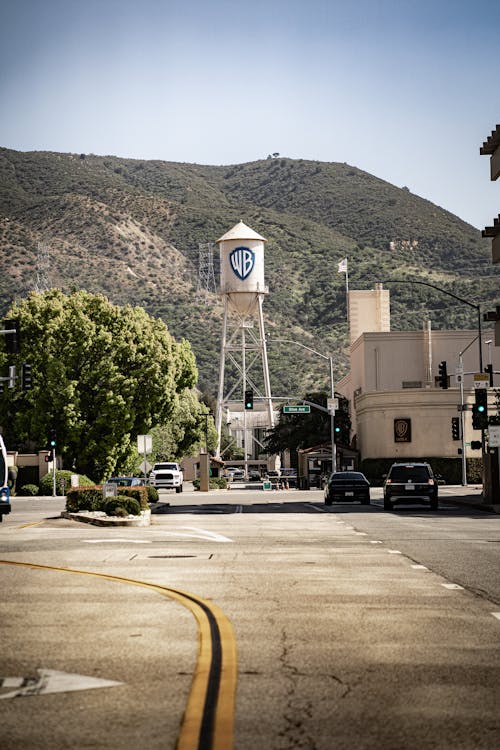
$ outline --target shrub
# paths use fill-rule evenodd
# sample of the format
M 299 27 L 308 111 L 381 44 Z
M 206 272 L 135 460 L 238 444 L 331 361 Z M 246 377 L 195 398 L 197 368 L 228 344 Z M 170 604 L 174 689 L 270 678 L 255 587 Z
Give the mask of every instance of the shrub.
M 216 488 L 223 489 L 227 489 L 228 483 L 227 478 L 225 477 L 216 477 L 210 479 L 210 486 Z
M 103 493 L 102 486 L 98 485 L 84 487 L 72 488 L 67 492 L 66 506 L 66 510 L 70 512 L 77 512 L 82 510 L 95 511 L 103 511 L 107 512 L 106 507 L 107 503 L 111 501 L 115 502 L 118 498 L 104 498 Z M 120 487 L 118 497 L 127 499 L 125 501 L 134 501 L 130 507 L 138 507 L 138 512 L 149 509 L 148 499 L 148 495 L 146 487 Z
M 117 497 L 108 499 L 104 505 L 104 509 L 107 515 L 114 516 L 135 515 L 139 515 L 141 511 L 140 504 L 135 498 L 125 495 L 118 495 Z
M 68 491 L 66 499 L 66 510 L 70 512 L 77 512 L 82 510 L 93 511 L 104 510 L 104 500 L 101 486 L 92 486 L 90 487 L 72 488 Z
M 71 476 L 76 473 L 68 470 L 58 470 L 56 473 L 56 495 L 64 495 L 71 486 Z M 43 496 L 48 496 L 52 495 L 53 489 L 53 473 L 49 471 L 40 481 L 39 494 Z M 79 486 L 90 486 L 94 485 L 94 481 L 83 475 L 79 475 Z
M 149 509 L 148 496 L 148 490 L 146 486 L 136 486 L 134 487 L 119 487 L 118 491 L 121 496 L 128 496 L 135 499 L 138 503 L 141 510 L 145 510 Z
M 37 485 L 31 484 L 26 484 L 20 488 L 20 495 L 23 496 L 37 496 L 39 492 L 39 489 Z
M 147 485 L 146 490 L 147 488 L 148 498 L 148 503 L 154 503 L 158 502 L 159 498 L 159 494 L 156 488 L 153 487 L 149 485 Z
M 227 489 L 228 484 L 226 477 L 214 477 L 209 479 L 209 489 Z M 200 489 L 200 479 L 193 479 L 193 486 L 196 491 Z

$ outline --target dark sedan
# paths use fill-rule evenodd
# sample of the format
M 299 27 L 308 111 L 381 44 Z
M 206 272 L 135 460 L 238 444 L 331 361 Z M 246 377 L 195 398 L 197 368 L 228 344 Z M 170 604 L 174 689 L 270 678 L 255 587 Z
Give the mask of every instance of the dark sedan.
M 340 471 L 332 474 L 325 488 L 324 500 L 326 505 L 331 505 L 335 501 L 344 502 L 359 501 L 364 505 L 370 504 L 370 485 L 368 480 L 361 472 L 349 471 Z

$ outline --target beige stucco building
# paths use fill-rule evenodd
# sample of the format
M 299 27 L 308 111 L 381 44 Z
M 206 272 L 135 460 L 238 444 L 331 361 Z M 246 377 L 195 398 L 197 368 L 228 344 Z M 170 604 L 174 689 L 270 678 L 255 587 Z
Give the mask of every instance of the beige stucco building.
M 454 440 L 452 434 L 452 418 L 461 418 L 460 406 L 462 399 L 460 384 L 455 374 L 461 358 L 463 366 L 463 401 L 468 410 L 464 412 L 465 457 L 481 458 L 481 450 L 471 448 L 470 443 L 481 439 L 481 432 L 472 428 L 471 409 L 475 399 L 474 374 L 479 372 L 479 348 L 476 330 L 434 331 L 428 321 L 420 331 L 390 332 L 390 307 L 389 292 L 378 285 L 373 291 L 350 291 L 349 316 L 351 332 L 350 357 L 350 373 L 337 384 L 335 389 L 350 400 L 353 437 L 361 459 L 457 458 L 462 444 L 461 440 Z M 482 333 L 484 363 L 492 361 L 494 371 L 500 371 L 500 351 L 492 345 L 493 331 Z M 440 388 L 437 381 L 439 364 L 446 360 L 449 379 L 449 389 Z M 493 407 L 494 393 L 489 389 L 490 411 Z

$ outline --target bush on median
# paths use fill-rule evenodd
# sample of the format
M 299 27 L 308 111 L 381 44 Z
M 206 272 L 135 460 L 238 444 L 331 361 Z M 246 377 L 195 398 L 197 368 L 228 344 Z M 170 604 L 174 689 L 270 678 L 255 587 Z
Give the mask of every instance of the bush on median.
M 105 503 L 104 510 L 108 516 L 119 516 L 124 517 L 128 515 L 133 515 L 135 516 L 140 515 L 141 510 L 139 502 L 135 498 L 125 495 L 118 495 L 117 497 L 108 499 Z
M 118 498 L 104 498 L 102 486 L 98 485 L 91 486 L 71 488 L 66 495 L 66 511 L 70 512 L 87 511 L 101 511 L 107 513 L 106 506 L 107 502 L 111 500 L 115 501 Z M 143 510 L 149 509 L 148 496 L 148 492 L 146 487 L 141 486 L 137 487 L 119 487 L 119 497 L 124 497 L 128 500 L 133 500 L 137 505 L 139 514 Z

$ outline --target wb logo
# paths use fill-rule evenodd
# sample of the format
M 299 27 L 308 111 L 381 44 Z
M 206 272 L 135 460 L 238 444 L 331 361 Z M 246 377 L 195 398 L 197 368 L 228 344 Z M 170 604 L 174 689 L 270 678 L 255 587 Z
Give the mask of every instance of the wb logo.
M 246 247 L 241 246 L 236 248 L 229 255 L 231 266 L 235 274 L 243 281 L 249 276 L 253 269 L 255 260 L 255 255 L 253 251 Z

